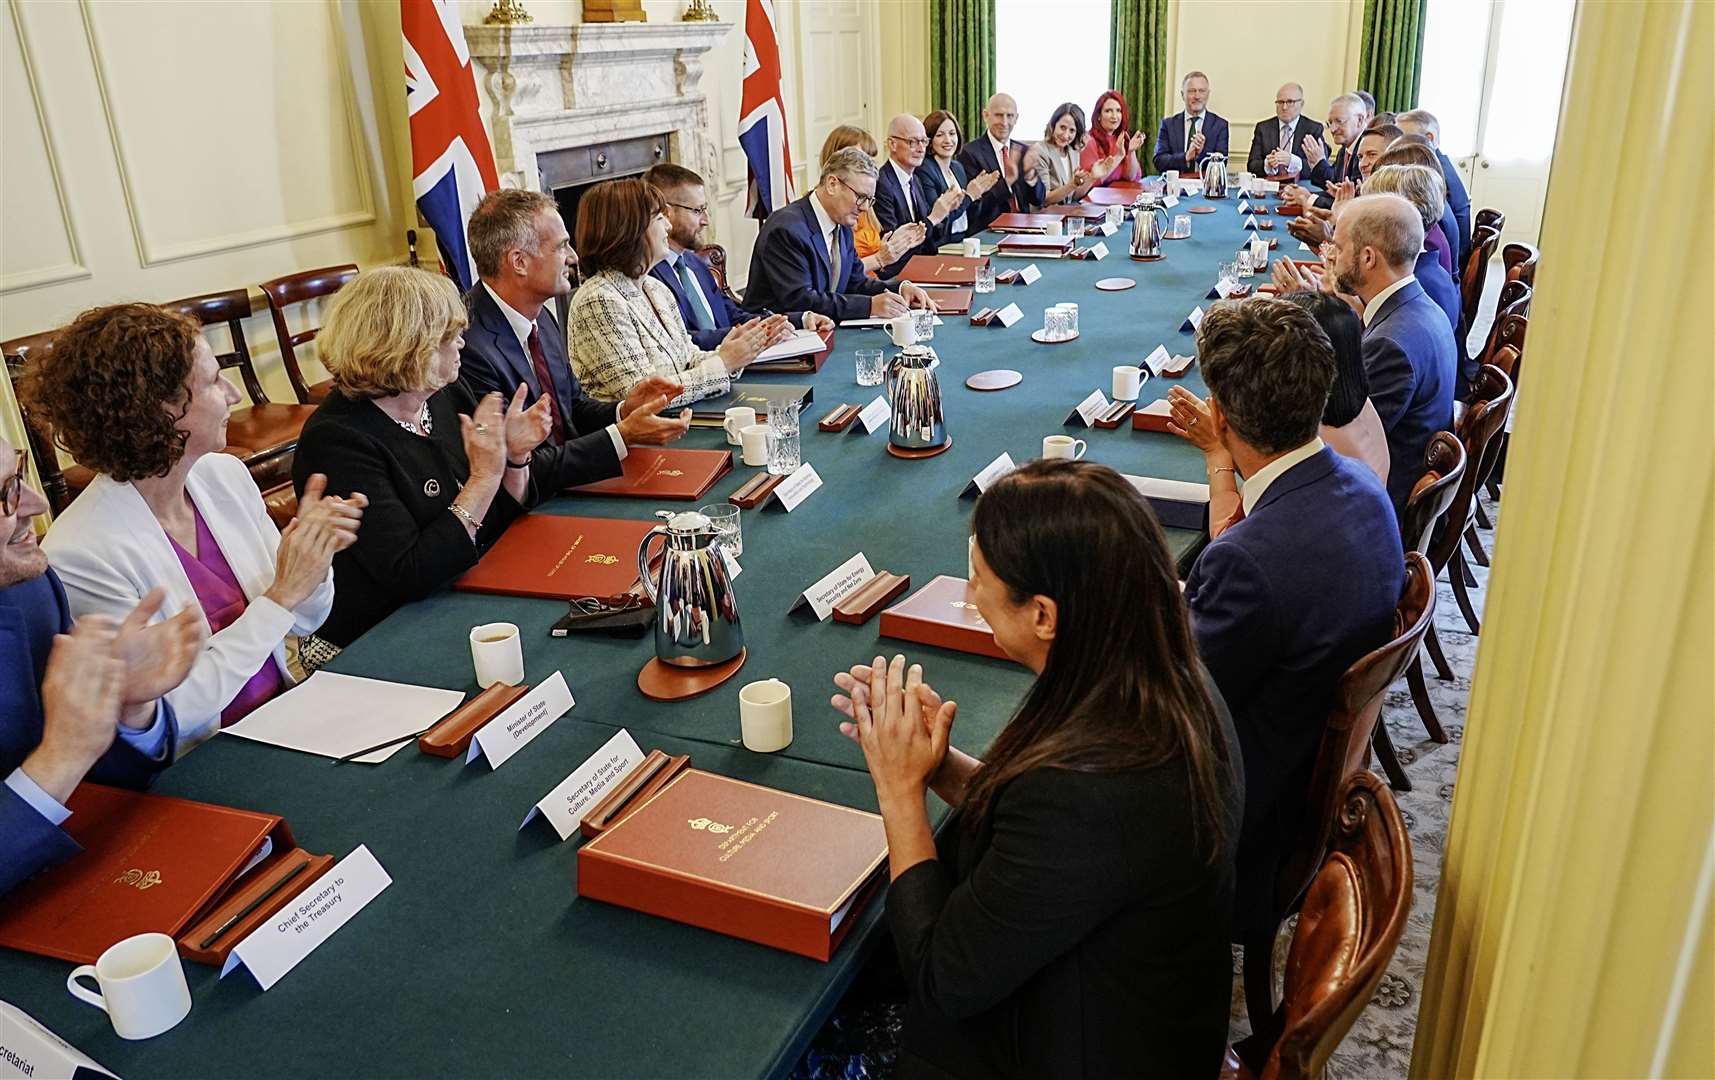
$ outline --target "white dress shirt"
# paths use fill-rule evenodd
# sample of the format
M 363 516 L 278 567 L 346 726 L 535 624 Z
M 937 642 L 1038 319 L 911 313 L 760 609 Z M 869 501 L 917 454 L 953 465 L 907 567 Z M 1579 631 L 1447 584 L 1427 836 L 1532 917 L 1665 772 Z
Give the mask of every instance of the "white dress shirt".
M 1365 306 L 1363 314 L 1363 322 L 1366 328 L 1371 324 L 1385 300 L 1415 280 L 1415 275 L 1408 273 L 1403 277 L 1376 294 Z
M 1185 113 L 1183 141 L 1189 158 L 1189 149 L 1192 136 L 1191 127 L 1193 120 L 1200 120 L 1202 125 L 1199 131 L 1206 132 L 1207 124 L 1207 112 L 1195 114 Z M 1205 144 L 1207 144 L 1208 139 L 1205 132 Z
M 19 765 L 5 779 L 4 784 L 54 826 L 62 825 L 71 815 L 71 811 L 41 788 Z M 118 724 L 118 738 L 150 760 L 159 761 L 164 759 L 167 730 L 165 715 L 161 702 L 157 701 L 152 722 L 149 727 L 140 730 Z
M 675 277 L 683 284 L 688 277 L 690 288 L 702 302 L 704 309 L 713 318 L 713 306 L 701 288 L 698 276 L 692 271 L 685 275 L 678 275 L 678 267 L 684 260 L 686 253 L 684 249 L 675 250 L 671 249 L 665 261 L 669 264 Z
M 834 280 L 834 273 L 838 268 L 837 226 L 823 205 L 819 195 L 812 195 L 810 201 L 829 259 L 831 288 L 836 292 L 843 291 L 844 280 Z
M 931 159 L 931 167 L 937 168 L 944 179 L 947 189 L 951 190 L 961 186 L 950 165 L 941 163 L 938 159 Z M 949 228 L 954 235 L 959 235 L 967 231 L 968 225 L 966 211 L 961 210 L 950 223 Z
M 890 159 L 888 165 L 894 172 L 904 193 L 907 215 L 909 220 L 916 220 L 916 210 L 914 204 L 912 179 L 914 174 L 904 169 L 896 162 Z
M 1295 149 L 1298 139 L 1296 128 L 1298 117 L 1289 122 L 1280 122 L 1280 141 L 1279 148 L 1288 151 L 1290 159 L 1288 165 L 1281 171 L 1292 173 L 1303 173 L 1303 160 Z
M 484 280 L 482 286 L 494 301 L 512 329 L 528 366 L 535 369 L 529 344 L 530 335 L 536 328 L 535 322 L 509 306 Z M 608 426 L 606 430 L 620 460 L 624 460 L 629 452 L 616 423 Z M 544 393 L 552 393 L 552 387 L 543 387 Z M 618 419 L 618 404 L 615 408 L 615 418 Z
M 1320 436 L 1274 459 L 1257 471 L 1255 476 L 1246 478 L 1242 489 L 1241 500 L 1242 509 L 1247 517 L 1251 514 L 1270 484 L 1293 467 L 1314 456 L 1325 447 Z

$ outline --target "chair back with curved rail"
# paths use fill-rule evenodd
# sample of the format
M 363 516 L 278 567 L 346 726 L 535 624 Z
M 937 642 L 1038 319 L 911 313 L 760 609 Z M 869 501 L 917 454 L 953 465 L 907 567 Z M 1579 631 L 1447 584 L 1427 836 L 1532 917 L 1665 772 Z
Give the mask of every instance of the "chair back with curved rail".
M 1472 219 L 1473 227 L 1487 227 L 1499 232 L 1504 229 L 1506 218 L 1504 211 L 1492 208 L 1484 208 L 1475 211 Z
M 1483 357 L 1490 355 L 1500 342 L 1499 337 L 1510 316 L 1528 317 L 1533 296 L 1533 288 L 1521 281 L 1508 281 L 1501 289 L 1489 333 L 1479 355 Z M 1467 390 L 1467 400 L 1471 400 Z
M 722 245 L 712 244 L 697 249 L 697 253 L 709 266 L 717 285 L 725 296 L 735 304 L 741 304 L 740 299 L 731 287 L 728 269 L 728 252 Z
M 1484 290 L 1489 266 L 1499 242 L 1499 229 L 1478 226 L 1473 231 L 1471 250 L 1460 276 L 1462 323 L 1467 327 L 1474 325 Z
M 94 472 L 77 464 L 62 467 L 51 427 L 46 418 L 31 413 L 20 394 L 18 402 L 31 460 L 53 513 L 58 514 L 94 479 Z M 57 330 L 24 336 L 0 343 L 8 375 L 16 388 L 27 378 L 30 365 L 51 356 Z
M 1533 244 L 1520 242 L 1506 244 L 1502 250 L 1502 259 L 1506 282 L 1519 281 L 1534 287 L 1534 277 L 1540 258 L 1540 250 Z
M 1426 448 L 1423 474 L 1411 490 L 1400 520 L 1402 545 L 1407 552 L 1425 552 L 1436 524 L 1446 512 L 1454 497 L 1467 465 L 1465 448 L 1454 433 L 1442 431 L 1436 434 Z
M 262 283 L 260 287 L 267 299 L 284 366 L 300 404 L 307 404 L 324 399 L 331 390 L 331 380 L 324 380 L 312 386 L 304 378 L 297 348 L 314 340 L 320 326 L 311 326 L 295 332 L 291 330 L 286 310 L 296 305 L 331 296 L 357 276 L 359 270 L 353 263 L 290 274 Z

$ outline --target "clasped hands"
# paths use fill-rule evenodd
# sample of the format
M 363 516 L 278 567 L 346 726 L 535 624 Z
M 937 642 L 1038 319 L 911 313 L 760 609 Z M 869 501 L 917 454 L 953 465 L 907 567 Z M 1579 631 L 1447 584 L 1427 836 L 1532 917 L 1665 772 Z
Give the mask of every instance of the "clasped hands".
M 834 676 L 834 683 L 843 693 L 832 696 L 831 705 L 849 719 L 839 725 L 841 732 L 860 745 L 882 806 L 903 800 L 919 802 L 947 758 L 951 726 L 957 714 L 957 703 L 944 699 L 923 679 L 921 664 L 906 665 L 904 655 L 895 655 L 890 662 L 878 654 L 870 665 L 857 665 Z

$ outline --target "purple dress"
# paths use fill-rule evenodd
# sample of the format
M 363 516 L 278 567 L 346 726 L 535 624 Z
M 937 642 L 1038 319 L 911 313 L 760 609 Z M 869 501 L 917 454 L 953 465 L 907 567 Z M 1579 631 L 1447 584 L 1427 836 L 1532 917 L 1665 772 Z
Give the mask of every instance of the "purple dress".
M 238 619 L 247 608 L 248 599 L 213 537 L 202 515 L 193 503 L 196 528 L 196 556 L 189 553 L 169 535 L 169 541 L 179 559 L 213 633 L 217 633 Z M 279 693 L 284 688 L 284 680 L 271 654 L 221 712 L 221 727 L 230 726 Z
M 1449 241 L 1438 223 L 1425 232 L 1425 248 L 1434 252 L 1441 267 L 1454 277 L 1456 284 L 1458 279 L 1453 270 L 1453 255 Z

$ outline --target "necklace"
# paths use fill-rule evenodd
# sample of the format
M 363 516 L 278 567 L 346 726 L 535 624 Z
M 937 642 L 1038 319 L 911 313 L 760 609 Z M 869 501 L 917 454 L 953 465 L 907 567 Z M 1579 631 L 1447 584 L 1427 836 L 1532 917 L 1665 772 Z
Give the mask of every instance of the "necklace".
M 432 419 L 428 402 L 426 399 L 420 408 L 418 416 L 413 420 L 400 419 L 393 417 L 395 423 L 404 430 L 411 433 L 426 436 L 432 435 Z

